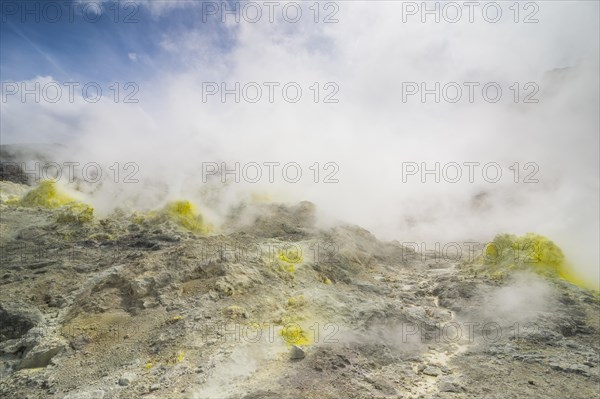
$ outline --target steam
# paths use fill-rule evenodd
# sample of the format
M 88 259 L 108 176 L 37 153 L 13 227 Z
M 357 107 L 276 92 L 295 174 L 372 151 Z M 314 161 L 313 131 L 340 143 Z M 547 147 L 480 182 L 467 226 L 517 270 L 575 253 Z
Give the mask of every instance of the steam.
M 313 201 L 326 216 L 362 225 L 381 238 L 403 241 L 447 242 L 466 240 L 489 241 L 498 232 L 536 232 L 554 239 L 584 278 L 598 284 L 599 199 L 598 120 L 599 55 L 598 6 L 597 2 L 540 2 L 539 24 L 516 24 L 508 17 L 499 22 L 421 23 L 417 17 L 402 24 L 401 3 L 339 2 L 338 24 L 316 24 L 308 16 L 297 23 L 215 23 L 232 42 L 225 46 L 216 34 L 193 28 L 165 30 L 160 47 L 165 57 L 149 61 L 146 55 L 138 53 L 138 62 L 153 62 L 157 75 L 139 82 L 139 104 L 115 104 L 106 98 L 92 105 L 79 98 L 71 104 L 63 99 L 55 104 L 11 102 L 2 106 L 3 142 L 58 142 L 66 146 L 64 153 L 52 155 L 61 160 L 104 164 L 133 162 L 140 166 L 137 185 L 110 182 L 81 188 L 100 212 L 107 213 L 116 206 L 148 209 L 183 196 L 198 202 L 211 220 L 220 221 L 231 205 L 265 192 L 273 201 Z M 483 101 L 451 103 L 402 102 L 402 82 L 470 82 L 498 82 L 504 90 L 503 100 L 494 104 Z M 297 103 L 284 102 L 279 91 L 275 103 L 220 102 L 217 96 L 203 103 L 203 82 L 227 82 L 230 89 L 235 82 L 297 82 L 303 89 L 303 99 Z M 226 162 L 231 169 L 234 163 L 295 162 L 302 166 L 303 180 L 289 184 L 278 174 L 273 184 L 266 181 L 223 184 L 218 178 L 204 183 L 201 169 L 205 162 Z M 428 163 L 496 162 L 502 166 L 503 178 L 497 183 L 488 183 L 477 174 L 474 184 L 464 178 L 459 183 L 421 183 L 419 175 L 402 181 L 402 162 Z M 538 104 L 513 103 L 509 87 L 514 83 L 536 82 L 540 88 Z M 339 104 L 314 103 L 309 87 L 316 83 L 337 83 Z M 509 167 L 516 162 L 538 164 L 537 183 L 515 183 Z M 192 1 L 173 7 L 152 7 L 152 23 L 159 23 L 176 7 L 199 13 Z M 324 163 L 338 164 L 337 184 L 322 183 Z M 319 161 L 321 169 L 320 183 L 315 183 L 310 167 Z M 32 77 L 31 81 L 48 81 L 53 77 Z M 179 60 L 178 69 L 168 60 Z
M 235 347 L 229 357 L 212 370 L 205 383 L 199 391 L 195 393 L 193 397 L 199 399 L 212 398 L 227 395 L 232 395 L 235 391 L 235 384 L 251 376 L 259 370 L 268 361 L 273 361 L 278 352 L 282 352 L 282 347 L 278 347 L 272 344 L 259 343 Z
M 557 308 L 557 301 L 552 288 L 548 283 L 536 275 L 525 273 L 520 273 L 512 276 L 511 280 L 507 285 L 497 288 L 486 294 L 477 308 L 476 314 L 478 319 L 485 320 L 492 320 L 499 323 L 504 326 L 509 326 L 515 323 L 521 323 L 534 322 L 541 315 Z

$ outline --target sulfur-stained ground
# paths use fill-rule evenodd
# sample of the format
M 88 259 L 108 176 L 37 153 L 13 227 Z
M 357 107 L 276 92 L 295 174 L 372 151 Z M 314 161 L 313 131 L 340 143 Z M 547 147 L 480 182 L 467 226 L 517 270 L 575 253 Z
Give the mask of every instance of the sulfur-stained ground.
M 500 280 L 472 274 L 456 263 L 433 260 L 393 242 L 380 242 L 366 230 L 351 225 L 325 229 L 315 228 L 313 204 L 261 205 L 256 209 L 238 208 L 221 231 L 206 235 L 191 232 L 169 219 L 145 220 L 123 212 L 89 222 L 58 222 L 58 210 L 7 204 L 7 194 L 0 205 L 0 397 L 13 398 L 496 398 L 594 398 L 600 393 L 600 305 L 597 294 L 561 280 L 519 272 Z M 12 183 L 2 183 L 3 192 L 21 196 L 30 188 Z

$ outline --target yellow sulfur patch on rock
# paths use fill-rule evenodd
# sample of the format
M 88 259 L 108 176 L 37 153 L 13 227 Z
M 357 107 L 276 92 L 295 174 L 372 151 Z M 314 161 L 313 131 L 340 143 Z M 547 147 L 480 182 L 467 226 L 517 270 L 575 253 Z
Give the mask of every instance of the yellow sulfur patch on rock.
M 283 328 L 280 333 L 284 340 L 288 345 L 294 345 L 301 346 L 310 345 L 311 341 L 308 333 L 301 328 L 301 326 L 295 323 L 287 323 Z
M 76 201 L 75 200 L 66 195 L 58 192 L 55 181 L 47 180 L 41 182 L 37 187 L 31 190 L 21 199 L 20 204 L 21 206 L 30 207 L 40 206 L 41 207 L 53 209 Z
M 300 308 L 306 305 L 307 301 L 304 295 L 300 295 L 295 297 L 290 297 L 288 300 L 288 305 L 289 307 L 293 307 Z
M 492 279 L 503 279 L 511 270 L 530 270 L 543 275 L 562 278 L 576 285 L 585 286 L 585 282 L 578 277 L 572 267 L 567 261 L 561 249 L 552 241 L 546 237 L 532 233 L 528 233 L 520 237 L 510 234 L 497 235 L 492 242 L 486 246 L 481 261 Z
M 280 270 L 289 272 L 290 273 L 294 273 L 296 265 L 300 264 L 303 260 L 302 254 L 300 248 L 296 247 L 290 246 L 278 252 L 277 256 L 277 260 L 278 266 Z
M 60 208 L 57 218 L 58 223 L 72 224 L 77 223 L 79 224 L 93 221 L 94 217 L 94 209 L 89 205 L 79 202 L 67 195 L 59 191 L 54 181 L 47 180 L 41 182 L 37 187 L 27 192 L 23 198 L 14 204 L 26 207 L 41 207 L 51 209 L 55 209 Z
M 78 223 L 88 223 L 92 221 L 94 217 L 94 210 L 91 206 L 81 203 L 75 202 L 65 206 L 58 215 L 57 220 L 58 223 L 65 223 L 69 224 Z
M 204 234 L 208 234 L 213 230 L 212 226 L 205 223 L 202 215 L 197 212 L 196 206 L 189 201 L 185 200 L 172 202 L 167 204 L 163 210 L 163 213 L 183 227 L 193 232 Z

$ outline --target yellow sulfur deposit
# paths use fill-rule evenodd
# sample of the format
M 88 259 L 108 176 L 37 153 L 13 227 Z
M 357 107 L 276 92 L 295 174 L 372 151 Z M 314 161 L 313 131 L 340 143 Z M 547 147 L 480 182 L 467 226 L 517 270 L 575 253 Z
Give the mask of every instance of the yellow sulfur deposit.
M 142 224 L 146 219 L 148 217 L 141 212 L 139 211 L 134 211 L 131 216 L 131 221 L 136 224 Z
M 293 273 L 297 264 L 302 263 L 303 259 L 300 248 L 292 247 L 288 247 L 283 250 L 279 251 L 277 257 L 280 270 L 286 271 L 290 273 Z
M 79 202 L 72 198 L 62 193 L 58 190 L 54 181 L 48 180 L 40 182 L 39 186 L 29 191 L 17 204 L 26 207 L 42 207 L 52 209 L 61 208 L 56 220 L 59 223 L 71 224 L 76 223 L 87 223 L 92 221 L 94 217 L 94 209 L 90 206 L 84 203 Z
M 546 237 L 532 233 L 528 233 L 520 237 L 510 234 L 497 235 L 492 242 L 485 247 L 483 255 L 483 263 L 490 272 L 492 278 L 499 279 L 504 276 L 511 270 L 531 270 L 544 275 L 555 277 L 559 277 L 578 285 L 583 285 L 582 281 L 577 277 L 572 268 L 566 260 L 562 251 L 555 243 Z
M 163 211 L 167 216 L 183 227 L 193 232 L 204 234 L 210 233 L 212 231 L 212 227 L 204 222 L 202 215 L 198 214 L 195 205 L 186 200 L 182 200 L 178 201 L 172 202 L 166 205 Z
M 152 369 L 156 365 L 161 365 L 173 366 L 182 361 L 185 357 L 185 353 L 182 351 L 177 353 L 166 353 L 168 354 L 162 353 L 157 355 L 152 358 L 148 359 L 144 366 L 145 369 L 148 370 Z
M 166 320 L 166 324 L 174 324 L 183 320 L 184 320 L 184 316 L 178 315 L 171 317 L 170 319 Z
M 295 297 L 290 297 L 288 300 L 288 306 L 291 307 L 295 307 L 300 308 L 306 305 L 307 301 L 304 295 L 300 295 Z
M 56 208 L 76 201 L 75 200 L 59 192 L 56 187 L 56 182 L 49 180 L 40 182 L 39 186 L 31 190 L 21 199 L 20 204 L 21 206 L 32 207 L 38 206 L 48 208 Z
M 283 262 L 288 263 L 301 263 L 303 259 L 301 252 L 298 248 L 292 248 L 280 251 L 279 250 L 278 259 Z
M 57 218 L 57 223 L 87 223 L 92 221 L 94 216 L 93 214 L 94 210 L 91 206 L 81 203 L 76 202 L 66 205 L 64 208 L 59 214 Z
M 280 333 L 286 343 L 290 345 L 294 345 L 301 346 L 310 344 L 310 340 L 308 335 L 298 324 L 294 323 L 289 323 L 283 327 Z

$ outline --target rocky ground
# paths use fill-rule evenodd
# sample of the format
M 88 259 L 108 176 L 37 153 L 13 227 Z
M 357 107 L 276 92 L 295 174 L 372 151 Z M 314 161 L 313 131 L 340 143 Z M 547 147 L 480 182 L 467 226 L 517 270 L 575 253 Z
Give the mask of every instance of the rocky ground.
M 83 220 L 60 217 L 62 210 L 16 204 L 31 187 L 3 181 L 0 209 L 0 397 L 15 398 L 443 398 L 592 398 L 600 395 L 600 302 L 597 293 L 563 281 L 518 269 L 501 278 L 473 272 L 477 262 L 451 261 L 420 254 L 395 242 L 382 242 L 360 227 L 345 225 L 324 229 L 315 226 L 313 205 L 305 202 L 294 206 L 263 204 L 236 208 L 220 231 L 206 234 L 193 233 L 171 218 L 151 218 L 119 211 L 104 219 Z

